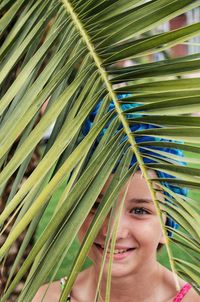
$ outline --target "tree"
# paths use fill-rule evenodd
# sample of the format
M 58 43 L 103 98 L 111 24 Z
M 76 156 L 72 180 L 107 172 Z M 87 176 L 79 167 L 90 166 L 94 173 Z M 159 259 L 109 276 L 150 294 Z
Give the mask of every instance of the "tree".
M 2 262 L 13 243 L 28 226 L 27 233 L 1 300 L 5 302 L 26 271 L 30 271 L 25 286 L 17 301 L 30 301 L 39 287 L 47 278 L 50 272 L 55 272 L 69 248 L 87 214 L 120 156 L 124 154 L 113 189 L 104 201 L 104 207 L 98 212 L 77 258 L 60 301 L 64 301 L 85 258 L 90 245 L 119 190 L 133 171 L 124 169 L 134 153 L 136 158 L 151 191 L 158 213 L 161 214 L 161 209 L 155 197 L 154 180 L 149 178 L 147 173 L 148 165 L 144 164 L 142 148 L 151 148 L 157 146 L 170 146 L 198 154 L 199 148 L 200 123 L 198 118 L 190 115 L 200 109 L 200 78 L 186 79 L 181 76 L 198 71 L 200 66 L 199 54 L 165 60 L 158 62 L 143 62 L 146 56 L 166 50 L 172 46 L 185 41 L 200 33 L 200 24 L 196 23 L 173 31 L 161 34 L 152 34 L 152 30 L 159 25 L 199 5 L 199 0 L 154 0 L 150 1 L 138 0 L 97 1 L 91 0 L 42 0 L 29 1 L 19 0 L 2 0 L 0 6 L 2 18 L 0 22 L 2 46 L 0 51 L 1 65 L 0 77 L 1 93 L 0 111 L 1 115 L 1 166 L 0 183 L 2 192 L 13 173 L 17 173 L 16 180 L 5 208 L 0 217 L 3 232 L 9 222 L 15 220 L 14 226 L 0 251 Z M 176 230 L 174 237 L 166 243 L 172 270 L 178 271 L 197 285 L 200 278 L 197 265 L 197 256 L 199 252 L 199 204 L 195 201 L 185 202 L 183 197 L 173 194 L 179 209 L 169 202 L 163 210 L 175 217 L 176 221 L 183 227 L 184 231 Z M 197 190 L 199 189 L 199 169 L 179 165 L 179 161 L 168 155 L 164 162 L 155 156 L 157 163 L 150 168 L 166 172 L 177 177 L 170 179 L 171 183 Z M 14 278 L 17 262 L 33 234 L 52 195 L 65 182 L 66 186 L 51 221 Z M 22 183 L 23 174 L 35 149 L 42 139 L 45 132 L 54 121 L 55 125 L 40 162 L 26 182 Z M 189 263 L 171 254 L 169 241 L 173 241 L 194 254 Z M 136 140 L 137 135 L 146 135 L 169 139 L 173 142 L 154 142 L 151 146 L 139 145 Z M 101 100 L 101 106 L 88 134 L 84 137 L 82 131 L 88 116 Z M 136 120 L 140 123 L 147 123 L 159 126 L 153 129 L 145 129 L 139 133 L 130 133 L 130 126 Z M 109 124 L 108 130 L 101 140 L 94 154 L 90 156 L 91 148 L 104 127 Z M 136 103 L 140 106 L 127 110 L 134 118 L 127 118 L 122 106 L 123 102 Z M 116 67 L 116 63 L 124 61 L 128 59 L 136 61 L 136 65 L 129 67 Z M 14 155 L 9 161 L 6 156 L 20 135 L 20 139 Z M 45 113 L 36 125 L 34 125 L 42 106 L 48 99 L 48 105 Z M 120 144 L 122 133 L 127 135 L 127 143 Z M 108 112 L 107 108 L 112 99 L 114 110 Z M 124 100 L 120 101 L 117 95 L 126 93 Z M 198 160 L 194 158 L 185 160 L 196 164 Z M 121 124 L 122 131 L 115 132 Z M 176 143 L 183 140 L 184 144 Z

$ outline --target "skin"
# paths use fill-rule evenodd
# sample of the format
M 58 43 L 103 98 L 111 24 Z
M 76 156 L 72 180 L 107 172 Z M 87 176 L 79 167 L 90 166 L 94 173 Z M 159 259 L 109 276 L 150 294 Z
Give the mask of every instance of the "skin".
M 119 208 L 125 193 L 126 192 L 123 208 L 121 214 L 118 228 L 115 248 L 116 252 L 120 250 L 126 250 L 126 252 L 114 254 L 112 268 L 112 275 L 110 299 L 111 302 L 172 302 L 177 292 L 175 285 L 173 274 L 168 270 L 159 264 L 156 259 L 157 248 L 159 243 L 165 243 L 159 219 L 152 201 L 150 192 L 145 181 L 140 172 L 137 172 L 119 194 L 117 209 Z M 94 301 L 97 283 L 100 269 L 104 243 L 106 238 L 108 226 L 109 214 L 89 251 L 89 256 L 93 261 L 94 264 L 86 270 L 80 273 L 73 287 L 71 294 L 71 302 L 90 302 Z M 93 218 L 97 207 L 108 187 L 111 180 L 111 176 L 102 191 L 93 208 L 81 228 L 79 234 L 79 240 L 82 241 L 89 226 Z M 58 301 L 60 293 L 60 285 L 56 282 L 52 284 L 44 301 Z M 101 294 L 100 302 L 104 301 L 106 286 L 106 279 L 108 268 L 109 254 L 107 254 L 100 290 Z M 192 288 L 181 302 L 200 302 L 200 298 Z M 38 302 L 45 289 L 45 285 L 38 292 L 33 302 Z M 178 278 L 180 289 L 186 282 Z M 57 300 L 52 298 L 51 292 L 57 295 Z M 158 196 L 160 200 L 163 197 Z
M 155 263 L 157 268 L 156 255 L 157 247 L 159 243 L 164 243 L 164 238 L 154 205 L 151 199 L 150 193 L 145 181 L 141 176 L 141 173 L 137 172 L 130 180 L 128 184 L 124 187 L 120 193 L 116 212 L 118 210 L 125 194 L 125 199 L 123 209 L 121 214 L 120 221 L 118 228 L 115 249 L 133 249 L 129 251 L 124 259 L 120 260 L 114 258 L 113 265 L 112 276 L 115 277 L 131 276 L 131 275 L 144 270 L 144 274 L 148 270 L 154 267 Z M 99 244 L 103 246 L 107 235 L 107 228 L 109 219 L 109 215 L 108 215 L 90 250 L 89 256 L 93 260 L 96 271 L 98 272 L 101 266 L 102 249 L 98 247 Z M 107 189 L 112 178 L 110 178 L 103 189 L 93 208 L 84 223 L 79 233 L 79 240 L 82 241 L 95 213 L 95 209 L 101 200 Z M 107 273 L 108 263 L 108 259 L 107 259 L 104 271 L 105 276 Z

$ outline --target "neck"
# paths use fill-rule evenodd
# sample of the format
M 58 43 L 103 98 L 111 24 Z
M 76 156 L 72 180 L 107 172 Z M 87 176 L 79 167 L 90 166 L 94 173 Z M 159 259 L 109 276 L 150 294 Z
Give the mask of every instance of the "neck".
M 139 302 L 152 301 L 157 302 L 156 297 L 158 293 L 157 291 L 159 282 L 162 282 L 161 273 L 162 267 L 156 262 L 151 267 L 145 268 L 140 270 L 134 274 L 118 277 L 112 276 L 110 291 L 110 302 L 117 302 L 121 301 L 126 302 Z M 106 273 L 102 277 L 100 288 L 100 297 L 98 302 L 104 302 L 106 294 L 107 280 Z M 93 267 L 95 271 L 96 285 L 98 281 L 98 276 L 99 276 L 97 268 Z

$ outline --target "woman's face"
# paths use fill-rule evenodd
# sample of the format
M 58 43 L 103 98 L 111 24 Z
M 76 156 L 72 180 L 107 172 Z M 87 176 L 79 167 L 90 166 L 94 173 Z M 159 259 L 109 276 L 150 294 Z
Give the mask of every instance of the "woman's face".
M 124 198 L 124 193 L 127 190 L 117 232 L 115 248 L 113 257 L 112 274 L 114 276 L 121 276 L 130 274 L 142 269 L 148 269 L 156 263 L 156 252 L 159 243 L 164 243 L 164 240 L 159 219 L 156 213 L 156 210 L 152 201 L 150 192 L 148 188 L 145 180 L 142 176 L 141 172 L 138 172 L 132 176 L 128 184 L 120 192 L 118 200 L 117 209 L 119 209 L 120 204 Z M 104 249 L 104 245 L 106 237 L 109 218 L 109 214 L 90 249 L 89 256 L 93 261 L 95 266 L 99 269 L 101 266 L 102 257 Z M 81 228 L 79 234 L 80 241 L 82 241 L 87 230 L 93 218 L 97 205 L 94 206 Z M 112 175 L 105 186 L 96 202 L 97 203 L 101 202 L 101 200 L 107 189 L 111 180 Z M 108 250 L 104 271 L 105 273 L 107 271 L 109 256 L 109 252 Z

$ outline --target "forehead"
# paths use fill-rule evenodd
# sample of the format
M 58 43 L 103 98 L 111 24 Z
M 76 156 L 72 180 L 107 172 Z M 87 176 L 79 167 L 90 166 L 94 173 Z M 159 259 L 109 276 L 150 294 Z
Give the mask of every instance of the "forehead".
M 148 187 L 147 183 L 145 179 L 140 171 L 139 171 L 132 175 L 130 179 L 126 185 L 121 192 L 121 194 L 125 194 L 124 193 L 127 188 L 126 200 L 136 199 L 146 199 L 151 200 L 151 194 Z
M 133 175 L 132 175 L 127 183 L 122 189 L 120 192 L 121 197 L 124 196 L 125 191 L 126 193 L 126 200 L 137 199 L 150 199 L 151 201 L 151 195 L 147 184 L 145 179 L 140 171 L 138 171 Z M 113 177 L 113 175 L 111 175 L 105 185 L 101 193 L 101 195 L 104 195 L 110 184 Z M 149 176 L 154 178 L 156 177 L 156 173 L 153 171 L 149 171 Z

